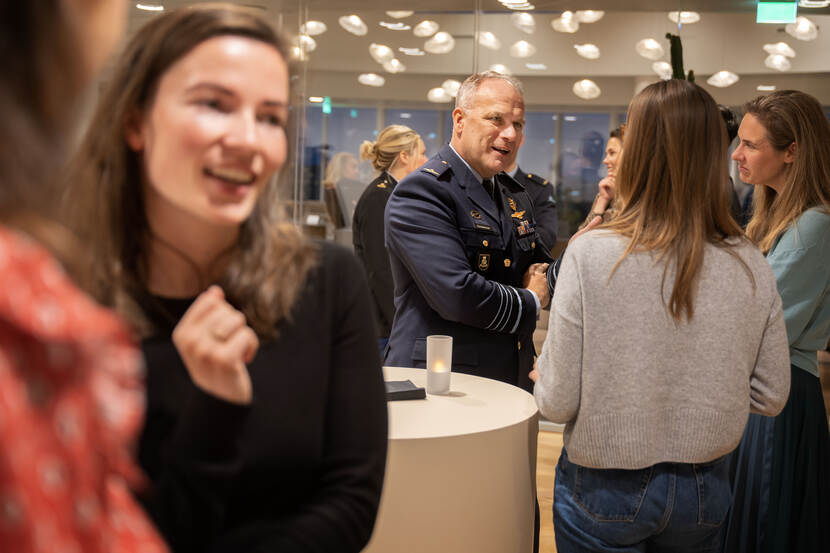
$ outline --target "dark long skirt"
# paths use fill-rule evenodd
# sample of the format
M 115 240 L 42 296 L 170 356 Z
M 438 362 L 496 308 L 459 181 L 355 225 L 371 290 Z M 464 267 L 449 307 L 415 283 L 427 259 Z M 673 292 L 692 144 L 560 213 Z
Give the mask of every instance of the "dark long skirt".
M 790 396 L 784 410 L 775 418 L 751 415 L 739 447 L 731 454 L 730 465 L 734 500 L 726 528 L 724 552 L 776 553 L 781 552 L 830 553 L 830 435 L 819 378 L 793 365 Z

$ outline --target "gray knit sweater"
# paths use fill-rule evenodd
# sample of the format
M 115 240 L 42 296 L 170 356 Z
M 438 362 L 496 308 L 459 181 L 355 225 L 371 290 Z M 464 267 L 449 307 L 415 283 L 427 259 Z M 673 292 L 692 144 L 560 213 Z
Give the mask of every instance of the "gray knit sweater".
M 626 258 L 609 281 L 609 275 L 628 241 L 606 230 L 587 232 L 566 249 L 552 304 L 548 334 L 536 365 L 539 374 L 534 393 L 541 412 L 551 421 L 565 423 L 564 444 L 572 462 L 589 467 L 635 469 L 663 462 L 706 462 L 734 450 L 740 439 L 750 412 L 775 416 L 783 407 L 788 397 L 790 368 L 787 337 L 774 275 L 762 254 L 745 240 L 735 240 L 733 249 L 748 266 L 754 278 L 755 287 L 740 263 L 725 250 L 707 244 L 691 321 L 676 322 L 666 310 L 674 281 L 674 270 L 670 267 L 661 293 L 663 266 L 652 253 L 633 253 Z

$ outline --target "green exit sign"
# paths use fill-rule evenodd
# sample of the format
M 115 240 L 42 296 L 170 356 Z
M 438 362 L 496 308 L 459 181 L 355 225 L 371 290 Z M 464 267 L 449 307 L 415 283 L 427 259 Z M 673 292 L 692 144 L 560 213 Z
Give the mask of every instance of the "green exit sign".
M 797 1 L 785 2 L 771 2 L 758 0 L 757 11 L 756 23 L 793 23 L 796 21 L 797 7 Z

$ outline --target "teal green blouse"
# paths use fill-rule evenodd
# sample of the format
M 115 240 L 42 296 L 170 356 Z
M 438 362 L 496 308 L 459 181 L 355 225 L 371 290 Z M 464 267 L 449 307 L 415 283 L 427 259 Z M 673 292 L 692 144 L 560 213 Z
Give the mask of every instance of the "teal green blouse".
M 830 332 L 830 215 L 819 208 L 813 208 L 802 214 L 793 226 L 783 233 L 775 242 L 767 257 L 776 278 L 778 290 L 782 298 L 783 310 L 790 347 L 791 364 L 818 377 L 817 351 L 825 348 Z

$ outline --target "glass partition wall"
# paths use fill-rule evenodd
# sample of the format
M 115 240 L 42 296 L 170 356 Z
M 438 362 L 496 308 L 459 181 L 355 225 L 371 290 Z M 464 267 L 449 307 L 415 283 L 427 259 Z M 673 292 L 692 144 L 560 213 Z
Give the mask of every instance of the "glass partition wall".
M 416 130 L 424 140 L 429 157 L 451 138 L 455 88 L 471 72 L 493 69 L 519 76 L 525 87 L 527 127 L 518 159 L 521 170 L 537 173 L 552 183 L 560 212 L 560 239 L 571 235 L 587 213 L 605 169 L 601 163 L 609 131 L 624 121 L 627 104 L 636 91 L 664 76 L 670 58 L 667 31 L 682 36 L 686 69 L 694 69 L 700 83 L 721 103 L 736 107 L 760 93 L 758 87 L 799 88 L 830 104 L 830 64 L 823 52 L 830 51 L 830 35 L 821 33 L 830 27 L 830 8 L 806 13 L 819 29 L 817 38 L 806 41 L 787 35 L 782 25 L 758 25 L 749 3 L 738 0 L 645 0 L 636 7 L 621 0 L 565 3 L 521 4 L 514 0 L 411 0 L 401 5 L 355 0 L 236 0 L 257 11 L 290 38 L 294 68 L 290 160 L 280 176 L 290 217 L 312 235 L 339 239 L 348 244 L 349 205 L 375 174 L 369 162 L 359 162 L 359 146 L 389 124 L 404 124 Z M 785 39 L 797 52 L 789 74 L 766 64 L 766 48 Z M 332 179 L 349 178 L 348 199 L 325 192 L 327 171 Z M 739 81 L 726 87 L 706 83 L 713 75 L 726 69 L 740 75 Z M 670 18 L 669 9 L 700 9 L 697 22 L 687 15 L 679 22 Z M 157 13 L 132 9 L 130 20 L 131 31 Z M 336 233 L 330 213 L 337 203 L 345 212 L 342 233 Z M 198 2 L 183 0 L 158 1 L 167 9 Z M 562 11 L 578 5 L 604 11 Z

